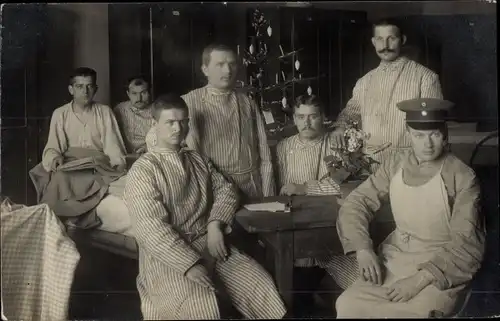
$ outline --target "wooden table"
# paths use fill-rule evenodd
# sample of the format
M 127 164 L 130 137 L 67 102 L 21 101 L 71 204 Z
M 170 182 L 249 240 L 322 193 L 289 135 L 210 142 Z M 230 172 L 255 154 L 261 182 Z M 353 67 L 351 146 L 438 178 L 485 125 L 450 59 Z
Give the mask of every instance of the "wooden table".
M 244 208 L 236 214 L 236 220 L 248 233 L 258 233 L 259 240 L 263 242 L 266 248 L 266 255 L 274 262 L 274 275 L 277 286 L 288 308 L 293 309 L 293 271 L 295 259 L 312 257 L 321 258 L 331 254 L 343 255 L 343 249 L 336 230 L 336 220 L 342 199 L 335 196 L 292 196 L 292 209 L 291 213 L 281 212 L 253 212 Z M 374 243 L 378 243 L 394 229 L 393 218 L 382 215 L 371 226 Z M 360 182 L 354 182 L 342 186 L 344 196 L 348 195 Z M 276 201 L 287 203 L 291 197 L 281 196 L 264 198 L 264 201 Z

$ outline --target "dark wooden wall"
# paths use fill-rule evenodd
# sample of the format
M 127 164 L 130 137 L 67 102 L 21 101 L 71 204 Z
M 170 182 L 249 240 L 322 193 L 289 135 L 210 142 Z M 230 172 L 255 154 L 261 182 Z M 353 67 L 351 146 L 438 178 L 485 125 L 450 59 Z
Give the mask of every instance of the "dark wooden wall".
M 197 4 L 190 3 L 182 4 L 176 3 L 170 4 L 152 5 L 153 45 L 153 67 L 154 90 L 156 95 L 168 92 L 174 92 L 182 95 L 195 88 L 203 86 L 207 83 L 201 69 L 201 55 L 203 48 L 214 42 L 219 42 L 231 46 L 236 50 L 238 44 L 243 44 L 245 37 L 245 8 L 240 6 L 225 6 L 219 3 Z
M 109 17 L 109 35 L 110 77 L 110 94 L 111 106 L 115 106 L 119 103 L 128 99 L 126 93 L 127 81 L 131 76 L 144 75 L 148 77 L 150 73 L 149 36 L 149 6 L 140 4 L 123 4 L 110 4 L 108 13 Z
M 1 195 L 9 198 L 16 203 L 30 203 L 35 199 L 35 191 L 29 179 L 28 172 L 38 161 L 38 126 L 40 115 L 39 97 L 37 73 L 37 57 L 41 51 L 42 37 L 43 7 L 36 5 L 29 5 L 29 11 L 25 10 L 27 6 L 3 5 L 2 12 L 1 88 Z

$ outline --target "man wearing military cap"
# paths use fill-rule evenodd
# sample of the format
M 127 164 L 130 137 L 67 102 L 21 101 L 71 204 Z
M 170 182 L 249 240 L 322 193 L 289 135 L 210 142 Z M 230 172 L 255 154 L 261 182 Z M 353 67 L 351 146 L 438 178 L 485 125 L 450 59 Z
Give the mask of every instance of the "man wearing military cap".
M 361 277 L 336 300 L 337 318 L 360 318 L 364 317 L 383 318 L 428 317 L 436 312 L 448 315 L 453 311 L 459 296 L 481 266 L 485 244 L 485 228 L 478 210 L 480 195 L 479 185 L 474 171 L 446 149 L 447 140 L 446 113 L 453 106 L 451 102 L 439 99 L 413 99 L 397 103 L 398 108 L 406 113 L 406 129 L 411 140 L 411 151 L 394 154 L 384 161 L 378 170 L 348 196 L 340 209 L 337 224 L 338 233 L 346 254 L 355 252 Z M 371 221 L 384 202 L 389 202 L 397 227 L 375 251 L 368 228 Z

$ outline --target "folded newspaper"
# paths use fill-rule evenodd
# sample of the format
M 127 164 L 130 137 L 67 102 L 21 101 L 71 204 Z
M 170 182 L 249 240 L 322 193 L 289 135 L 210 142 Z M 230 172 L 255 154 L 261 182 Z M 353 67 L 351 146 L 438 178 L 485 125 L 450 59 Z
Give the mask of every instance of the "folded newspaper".
M 250 211 L 258 211 L 277 212 L 283 212 L 287 211 L 287 205 L 283 203 L 277 202 L 263 202 L 265 203 L 248 204 L 244 205 L 245 208 Z

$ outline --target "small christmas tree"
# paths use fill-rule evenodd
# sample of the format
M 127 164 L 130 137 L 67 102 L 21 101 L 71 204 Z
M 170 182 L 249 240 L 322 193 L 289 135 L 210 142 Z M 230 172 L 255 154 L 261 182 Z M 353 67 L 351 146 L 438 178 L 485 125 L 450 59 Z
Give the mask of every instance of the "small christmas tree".
M 291 97 L 291 92 L 290 88 L 295 84 L 309 85 L 306 91 L 308 95 L 312 95 L 311 81 L 318 79 L 320 77 L 315 77 L 303 78 L 300 69 L 301 64 L 297 57 L 297 53 L 303 49 L 296 50 L 286 53 L 283 51 L 283 47 L 279 44 L 279 55 L 273 54 L 268 48 L 267 42 L 272 35 L 272 29 L 270 23 L 259 9 L 255 9 L 252 18 L 252 26 L 256 34 L 251 37 L 251 43 L 248 49 L 243 49 L 243 63 L 247 69 L 248 81 L 248 86 L 243 83 L 241 85 L 258 104 L 265 116 L 273 112 L 272 105 L 278 105 L 283 117 L 278 117 L 284 121 L 275 121 L 276 127 L 269 130 L 271 133 L 280 132 L 286 127 L 292 124 L 292 105 L 295 97 Z M 288 75 L 283 71 L 275 74 L 275 82 L 270 81 L 273 79 L 266 68 L 272 59 L 282 62 L 282 61 L 293 62 L 291 65 L 295 68 L 296 74 L 293 69 Z M 265 94 L 279 89 L 282 93 L 282 100 L 272 101 L 265 100 Z M 238 47 L 238 55 L 240 55 L 240 51 Z

